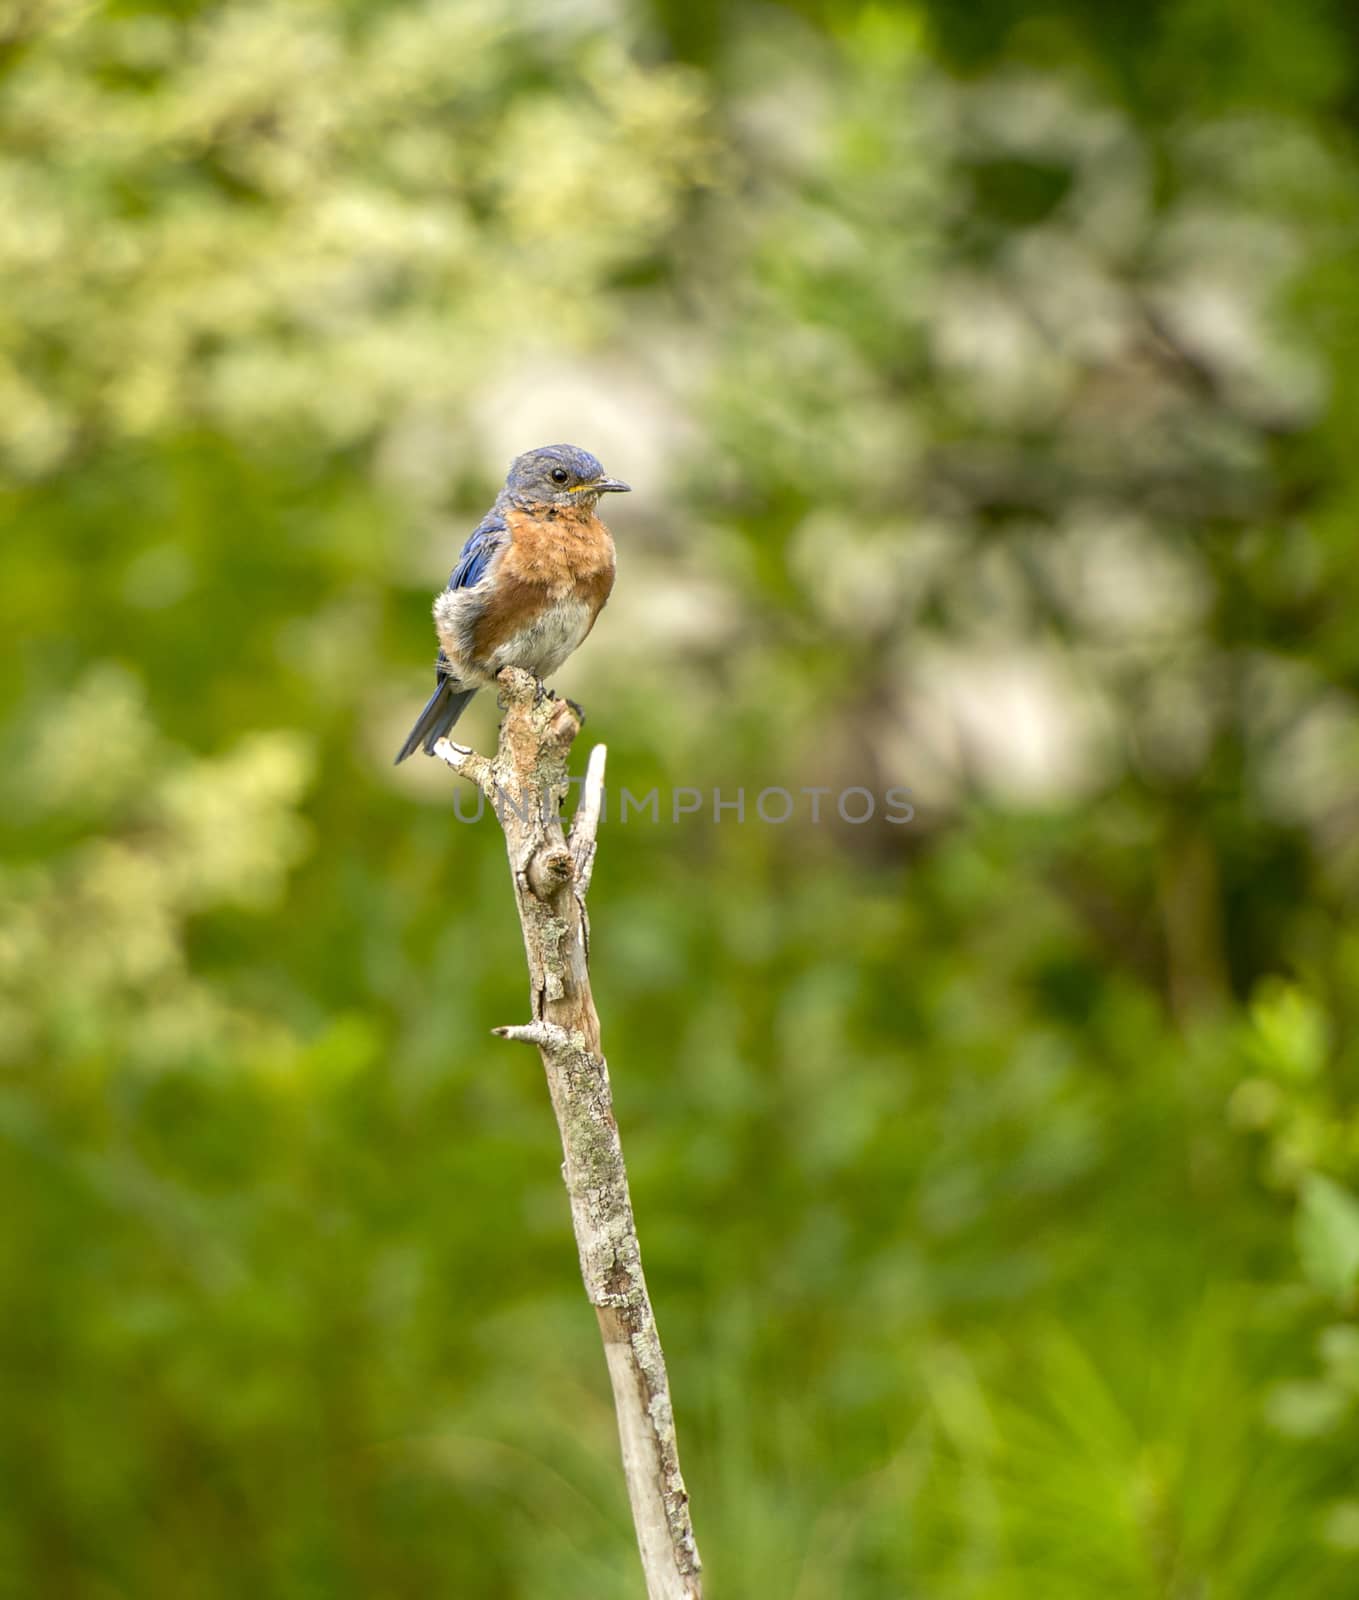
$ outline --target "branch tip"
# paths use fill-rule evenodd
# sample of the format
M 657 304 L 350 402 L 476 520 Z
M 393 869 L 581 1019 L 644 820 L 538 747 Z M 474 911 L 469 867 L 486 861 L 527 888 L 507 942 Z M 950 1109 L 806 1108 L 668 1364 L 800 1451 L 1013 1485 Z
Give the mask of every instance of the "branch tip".
M 570 1034 L 564 1029 L 554 1024 L 543 1021 L 536 1021 L 528 1024 L 500 1026 L 490 1030 L 494 1036 L 515 1042 L 529 1043 L 551 1052 L 559 1052 L 569 1047 L 571 1042 Z
M 467 778 L 489 795 L 494 792 L 493 771 L 491 762 L 471 748 L 454 744 L 444 736 L 436 742 L 432 753 L 457 773 Z
M 591 880 L 597 843 L 597 832 L 602 813 L 605 769 L 607 757 L 607 747 L 601 744 L 593 747 L 588 760 L 581 803 L 571 826 L 569 845 L 576 868 L 578 892 L 583 898 Z

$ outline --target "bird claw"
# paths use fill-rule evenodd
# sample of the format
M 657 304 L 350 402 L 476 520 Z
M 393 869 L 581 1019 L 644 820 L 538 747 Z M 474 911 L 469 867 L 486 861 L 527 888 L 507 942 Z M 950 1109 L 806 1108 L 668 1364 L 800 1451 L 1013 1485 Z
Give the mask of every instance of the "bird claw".
M 584 725 L 586 717 L 583 707 L 576 701 L 569 698 L 557 695 L 543 680 L 535 679 L 536 693 L 536 701 L 540 702 L 544 699 L 565 703 L 573 712 L 579 724 Z

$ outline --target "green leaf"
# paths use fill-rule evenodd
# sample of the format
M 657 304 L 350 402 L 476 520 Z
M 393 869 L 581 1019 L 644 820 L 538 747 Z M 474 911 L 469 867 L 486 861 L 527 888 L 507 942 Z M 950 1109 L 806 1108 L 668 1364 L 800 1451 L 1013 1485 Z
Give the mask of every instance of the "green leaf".
M 1359 1328 L 1349 1323 L 1338 1323 L 1324 1329 L 1319 1338 L 1319 1349 L 1328 1380 L 1351 1394 L 1359 1394 Z
M 1272 1429 L 1286 1436 L 1301 1439 L 1319 1438 L 1334 1431 L 1344 1417 L 1350 1403 L 1344 1392 L 1327 1383 L 1298 1381 L 1275 1384 L 1264 1398 L 1264 1419 Z
M 1312 1174 L 1304 1181 L 1296 1226 L 1296 1241 L 1304 1274 L 1314 1286 L 1339 1298 L 1348 1298 L 1359 1279 L 1359 1201 L 1339 1184 L 1319 1174 Z
M 1328 1018 L 1315 999 L 1296 986 L 1277 980 L 1268 980 L 1256 992 L 1251 1005 L 1252 1036 L 1250 1042 L 1251 1052 L 1260 1067 L 1274 1075 L 1298 1082 L 1311 1082 L 1321 1074 L 1328 1053 L 1330 1032 Z

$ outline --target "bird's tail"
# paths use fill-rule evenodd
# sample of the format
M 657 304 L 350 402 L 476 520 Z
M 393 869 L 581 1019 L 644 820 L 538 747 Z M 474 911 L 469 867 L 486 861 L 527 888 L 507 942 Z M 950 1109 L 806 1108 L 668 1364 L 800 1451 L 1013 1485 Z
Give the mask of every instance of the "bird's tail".
M 432 755 L 437 741 L 449 733 L 476 690 L 461 690 L 454 687 L 452 680 L 446 679 L 440 683 L 422 711 L 395 760 L 398 765 L 422 746 L 426 753 Z

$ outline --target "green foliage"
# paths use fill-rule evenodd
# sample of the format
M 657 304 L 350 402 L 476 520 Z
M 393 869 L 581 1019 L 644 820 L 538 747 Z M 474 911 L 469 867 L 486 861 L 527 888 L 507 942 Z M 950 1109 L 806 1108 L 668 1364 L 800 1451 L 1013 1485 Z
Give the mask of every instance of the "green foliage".
M 1359 1282 L 1359 1202 L 1343 1188 L 1320 1173 L 1310 1173 L 1302 1187 L 1298 1217 L 1298 1251 L 1305 1276 L 1318 1288 L 1342 1301 L 1348 1301 Z
M 336 446 L 427 417 L 446 423 L 465 403 L 478 364 L 505 357 L 525 328 L 549 328 L 564 342 L 598 331 L 608 302 L 598 292 L 664 229 L 696 167 L 698 94 L 676 69 L 642 69 L 590 24 L 568 20 L 546 31 L 534 6 L 446 0 L 354 11 L 309 0 L 263 0 L 244 6 L 143 6 L 88 16 L 84 6 L 56 7 L 33 27 L 0 104 L 0 188 L 8 221 L 0 228 L 0 446 L 17 469 L 48 470 L 94 437 L 156 437 L 188 419 L 232 431 L 307 424 Z
M 551 1119 L 532 1058 L 488 1038 L 524 1012 L 522 961 L 497 828 L 454 819 L 448 775 L 389 761 L 426 688 L 429 595 L 515 448 L 575 436 L 640 488 L 614 515 L 623 564 L 616 598 L 563 681 L 610 748 L 611 794 L 593 892 L 597 992 L 713 1596 L 1326 1600 L 1354 1589 L 1359 1517 L 1350 1468 L 1359 1426 L 1359 936 L 1356 471 L 1359 175 L 1344 119 L 1353 76 L 1333 9 L 1174 4 L 1137 14 L 1085 0 L 1050 8 L 858 5 L 241 4 L 28 2 L 0 23 L 0 514 L 5 519 L 0 770 L 0 1595 L 89 1597 L 633 1596 L 638 1583 L 602 1359 L 579 1289 Z M 911 788 L 909 823 L 757 819 L 760 789 Z M 617 814 L 621 788 L 660 791 L 660 821 Z M 463 725 L 485 747 L 495 715 L 483 696 Z M 702 813 L 673 818 L 679 788 L 701 792 Z M 746 821 L 710 807 L 744 787 Z

